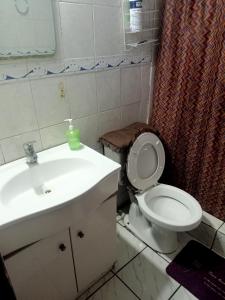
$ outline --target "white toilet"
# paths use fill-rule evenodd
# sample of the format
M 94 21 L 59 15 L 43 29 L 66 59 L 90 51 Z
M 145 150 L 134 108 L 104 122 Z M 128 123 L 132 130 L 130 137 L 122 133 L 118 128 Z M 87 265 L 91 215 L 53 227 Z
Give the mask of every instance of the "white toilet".
M 147 132 L 142 134 L 136 139 L 129 152 L 127 159 L 127 176 L 131 184 L 137 191 L 131 194 L 131 200 L 132 202 L 129 213 L 125 218 L 125 224 L 130 230 L 153 249 L 162 253 L 170 253 L 176 250 L 177 246 L 177 232 L 188 231 L 193 229 L 200 224 L 202 216 L 202 209 L 196 199 L 189 194 L 182 190 L 172 186 L 158 183 L 158 181 L 163 172 L 165 163 L 165 154 L 163 146 L 160 140 L 155 134 Z

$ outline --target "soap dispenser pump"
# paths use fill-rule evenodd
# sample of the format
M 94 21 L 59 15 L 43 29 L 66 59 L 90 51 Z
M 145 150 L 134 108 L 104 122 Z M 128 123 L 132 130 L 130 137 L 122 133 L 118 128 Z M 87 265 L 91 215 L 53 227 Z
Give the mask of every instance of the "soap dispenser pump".
M 66 130 L 66 135 L 69 146 L 71 150 L 75 150 L 79 149 L 81 145 L 80 144 L 80 134 L 79 129 L 74 129 L 74 127 L 72 123 L 74 121 L 71 119 L 66 119 L 63 121 L 68 122 L 69 122 L 69 127 L 67 131 Z

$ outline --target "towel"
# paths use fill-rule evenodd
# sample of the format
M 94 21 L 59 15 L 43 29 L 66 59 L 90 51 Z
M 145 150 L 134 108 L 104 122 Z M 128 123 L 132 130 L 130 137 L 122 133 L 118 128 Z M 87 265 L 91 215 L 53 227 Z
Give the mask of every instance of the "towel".
M 122 129 L 109 132 L 100 137 L 99 142 L 116 152 L 126 152 L 130 147 L 139 135 L 145 132 L 151 132 L 157 134 L 158 134 L 156 130 L 151 127 L 151 126 L 144 123 L 136 122 Z

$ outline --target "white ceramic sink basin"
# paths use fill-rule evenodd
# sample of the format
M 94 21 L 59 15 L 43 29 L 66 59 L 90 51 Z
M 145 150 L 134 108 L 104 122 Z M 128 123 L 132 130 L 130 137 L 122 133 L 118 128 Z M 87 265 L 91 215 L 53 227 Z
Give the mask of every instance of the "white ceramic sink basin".
M 120 165 L 108 159 L 90 148 L 83 146 L 80 150 L 74 151 L 69 150 L 68 145 L 66 144 L 38 153 L 38 164 L 30 167 L 26 163 L 25 158 L 16 161 L 0 167 L 0 227 L 25 218 L 58 207 L 70 201 L 82 200 L 82 196 L 95 186 L 106 177 L 114 172 L 118 172 Z

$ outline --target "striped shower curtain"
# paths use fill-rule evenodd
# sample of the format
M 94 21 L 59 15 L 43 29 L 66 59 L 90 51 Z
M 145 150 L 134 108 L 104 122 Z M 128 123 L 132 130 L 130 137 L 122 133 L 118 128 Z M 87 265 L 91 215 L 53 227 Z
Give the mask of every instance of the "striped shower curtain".
M 161 48 L 159 53 L 156 71 L 154 94 L 153 114 L 150 122 L 153 127 L 158 130 L 168 152 L 168 159 L 170 163 L 166 178 L 166 182 L 181 188 L 193 195 L 200 203 L 203 209 L 219 218 L 225 219 L 225 0 L 166 0 L 165 5 Z

